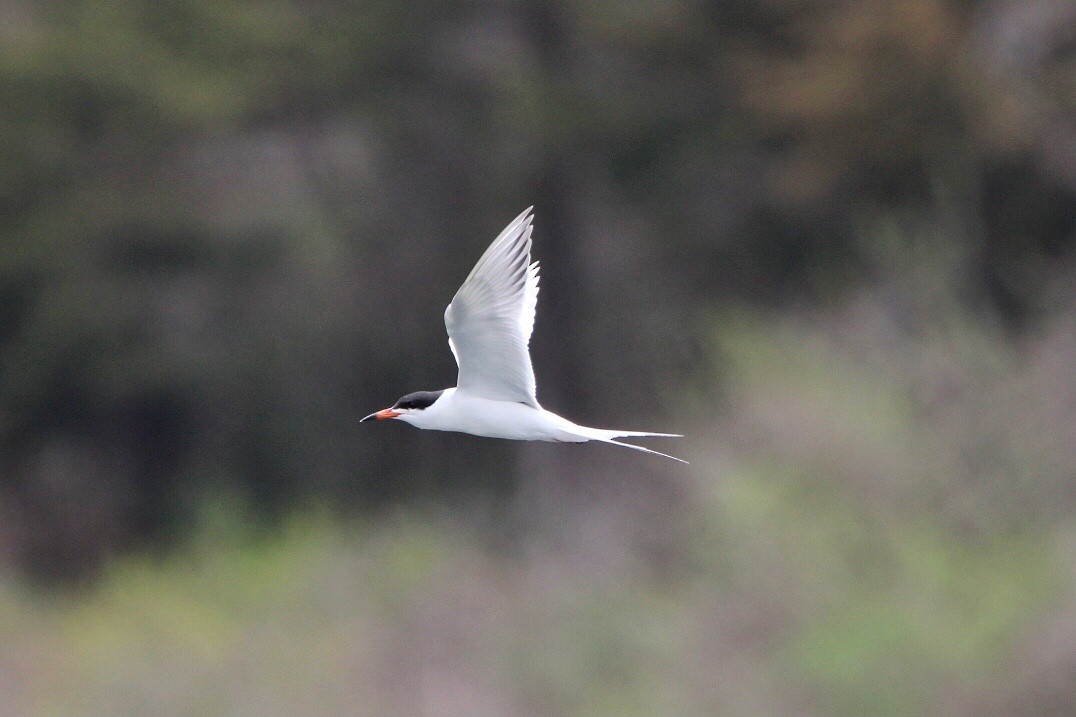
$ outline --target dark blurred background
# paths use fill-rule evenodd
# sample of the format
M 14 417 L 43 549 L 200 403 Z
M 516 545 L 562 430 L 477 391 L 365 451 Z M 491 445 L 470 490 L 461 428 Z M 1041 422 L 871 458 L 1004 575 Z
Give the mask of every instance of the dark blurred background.
M 208 648 L 183 658 L 168 635 L 147 648 L 141 623 L 102 638 L 130 609 L 204 615 L 206 594 L 231 589 L 223 577 L 173 605 L 174 585 L 241 573 L 251 554 L 313 552 L 341 567 L 308 579 L 319 595 L 344 581 L 350 597 L 309 609 L 351 644 L 400 645 L 392 657 L 325 654 L 320 681 L 299 681 L 309 715 L 364 702 L 373 714 L 1070 714 L 1076 692 L 1076 629 L 1076 4 L 1062 0 L 374 3 L 216 0 L 0 0 L 0 567 L 10 679 L 12 710 L 87 713 L 58 684 L 90 685 L 91 710 L 136 715 L 143 699 L 170 714 L 290 714 L 297 703 L 249 685 L 250 635 L 284 618 L 272 608 L 205 631 Z M 533 352 L 542 404 L 583 424 L 687 433 L 658 447 L 693 461 L 690 468 L 606 446 L 522 445 L 357 421 L 407 392 L 455 385 L 441 313 L 472 264 L 503 225 L 529 204 L 536 205 L 535 257 L 544 265 Z M 175 692 L 126 669 L 149 655 L 170 655 Z M 353 593 L 384 590 L 415 610 L 380 614 Z M 233 602 L 273 603 L 277 572 L 246 577 L 268 587 Z M 423 547 L 417 568 L 394 564 L 392 542 Z M 446 590 L 456 632 L 430 638 Z M 429 644 L 471 660 L 452 673 Z M 539 585 L 551 594 L 537 617 L 527 596 Z M 273 657 L 299 636 L 259 645 Z M 372 588 L 395 565 L 403 583 Z M 148 585 L 145 602 L 112 601 Z M 497 648 L 473 644 L 476 633 L 495 633 Z M 405 577 L 431 569 L 443 585 Z

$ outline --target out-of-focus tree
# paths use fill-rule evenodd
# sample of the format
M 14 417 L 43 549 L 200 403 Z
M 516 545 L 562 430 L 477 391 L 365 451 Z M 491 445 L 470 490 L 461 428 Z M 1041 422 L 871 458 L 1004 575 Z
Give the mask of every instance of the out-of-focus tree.
M 225 485 L 270 514 L 308 496 L 328 496 L 351 509 L 453 483 L 463 492 L 511 484 L 510 446 L 402 431 L 358 432 L 355 419 L 407 390 L 451 385 L 454 375 L 439 318 L 456 285 L 500 225 L 529 203 L 538 205 L 538 256 L 545 266 L 534 349 L 541 400 L 578 418 L 628 423 L 642 396 L 652 405 L 673 376 L 687 384 L 711 327 L 704 319 L 717 304 L 831 301 L 886 267 L 890 253 L 920 251 L 958 283 L 969 306 L 1027 323 L 1050 306 L 1049 280 L 1072 253 L 1076 208 L 1070 3 L 1059 1 L 976 3 L 936 0 L 891 2 L 446 3 L 433 10 L 403 3 L 86 0 L 56 2 L 0 2 L 0 548 L 38 571 L 72 572 L 144 537 L 178 534 L 200 497 Z M 927 249 L 886 244 L 894 236 L 930 237 Z

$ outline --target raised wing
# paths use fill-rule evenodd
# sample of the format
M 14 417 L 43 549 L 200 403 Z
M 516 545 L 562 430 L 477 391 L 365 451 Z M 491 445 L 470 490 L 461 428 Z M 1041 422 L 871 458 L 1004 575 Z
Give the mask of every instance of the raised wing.
M 480 258 L 446 310 L 445 319 L 450 345 L 459 369 L 457 391 L 493 399 L 524 403 L 537 408 L 534 376 L 528 348 L 534 321 L 538 289 L 538 262 L 530 263 L 532 223 L 531 206 L 506 227 Z

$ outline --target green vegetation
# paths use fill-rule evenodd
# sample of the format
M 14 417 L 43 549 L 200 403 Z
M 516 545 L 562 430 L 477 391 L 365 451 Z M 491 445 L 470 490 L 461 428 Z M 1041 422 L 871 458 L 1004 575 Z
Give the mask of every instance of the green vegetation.
M 781 714 L 796 704 L 815 714 L 920 715 L 989 711 L 1021 697 L 1011 672 L 1025 649 L 1076 597 L 1068 574 L 1070 521 L 1002 520 L 1009 508 L 998 502 L 998 517 L 969 524 L 943 499 L 956 493 L 964 433 L 927 409 L 931 398 L 916 394 L 939 338 L 912 339 L 901 361 L 871 347 L 877 327 L 831 315 L 824 321 L 739 320 L 722 325 L 719 355 L 729 377 L 727 416 L 689 444 L 704 456 L 680 482 L 673 504 L 624 507 L 646 476 L 620 473 L 574 489 L 517 536 L 522 552 L 492 541 L 463 516 L 445 508 L 402 507 L 373 521 L 341 522 L 318 510 L 298 513 L 277 530 L 252 530 L 229 504 L 205 513 L 189 545 L 166 557 L 130 556 L 114 561 L 94 585 L 50 597 L 11 588 L 4 595 L 0 663 L 16 669 L 8 704 L 26 715 L 103 714 L 117 715 L 312 714 Z M 1014 375 L 962 374 L 968 392 L 1007 393 L 1014 402 L 1049 366 L 1026 365 Z M 948 337 L 945 356 L 965 337 Z M 1005 363 L 984 354 L 983 366 Z
M 514 2 L 417 4 L 334 0 L 3 0 L 0 11 L 0 715 L 537 715 L 1076 715 L 1076 283 L 1076 89 L 1072 50 L 1073 4 L 1048 0 L 833 2 Z M 689 468 L 605 446 L 523 445 L 357 422 L 406 391 L 450 386 L 456 377 L 440 320 L 445 305 L 492 235 L 528 204 L 536 205 L 536 256 L 544 267 L 533 348 L 542 404 L 580 422 L 687 434 L 671 451 L 692 461 Z

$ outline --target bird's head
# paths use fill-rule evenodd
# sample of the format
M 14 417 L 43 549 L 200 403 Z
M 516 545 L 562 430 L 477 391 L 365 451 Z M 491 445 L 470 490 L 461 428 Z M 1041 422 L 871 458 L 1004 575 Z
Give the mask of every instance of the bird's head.
M 421 391 L 408 394 L 397 400 L 393 406 L 366 416 L 360 422 L 373 420 L 399 419 L 410 423 L 424 411 L 431 406 L 440 398 L 444 391 Z

